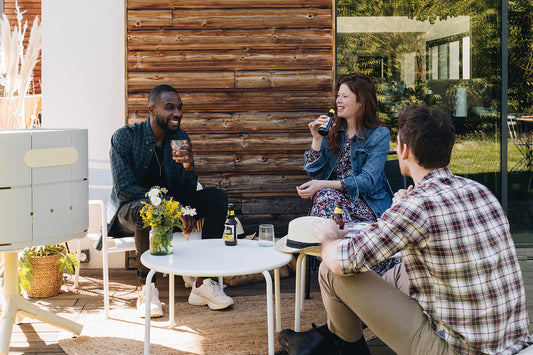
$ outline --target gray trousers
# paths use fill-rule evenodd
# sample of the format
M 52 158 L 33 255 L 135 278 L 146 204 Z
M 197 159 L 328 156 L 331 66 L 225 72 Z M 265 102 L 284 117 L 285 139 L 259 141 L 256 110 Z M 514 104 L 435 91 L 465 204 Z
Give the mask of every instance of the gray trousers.
M 319 271 L 319 280 L 322 298 L 327 313 L 329 329 L 345 341 L 354 342 L 361 338 L 362 334 L 361 320 L 385 343 L 399 355 L 450 355 L 455 353 L 449 345 L 433 331 L 429 319 L 415 300 L 408 296 L 407 292 L 408 288 L 407 280 L 403 263 L 398 264 L 381 278 L 375 272 L 369 272 L 348 276 L 342 276 L 332 273 L 322 261 Z

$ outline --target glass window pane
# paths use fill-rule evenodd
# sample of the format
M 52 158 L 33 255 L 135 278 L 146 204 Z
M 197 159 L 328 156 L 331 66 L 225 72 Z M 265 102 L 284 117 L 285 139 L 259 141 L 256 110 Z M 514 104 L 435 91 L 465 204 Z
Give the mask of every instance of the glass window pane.
M 453 42 L 449 43 L 449 56 L 450 60 L 449 64 L 449 79 L 459 79 L 459 68 L 460 64 L 459 55 L 459 44 L 458 40 Z
M 470 38 L 471 37 L 467 36 L 462 39 L 463 45 L 462 60 L 463 75 L 463 79 L 470 79 Z
M 441 108 L 452 116 L 457 130 L 457 143 L 452 154 L 450 169 L 456 174 L 465 176 L 484 184 L 501 200 L 502 195 L 501 156 L 501 132 L 502 122 L 508 126 L 508 156 L 502 158 L 508 162 L 508 214 L 513 235 L 518 245 L 533 244 L 533 60 L 531 54 L 533 27 L 531 17 L 533 2 L 525 0 L 509 2 L 509 95 L 508 110 L 510 119 L 502 121 L 501 84 L 501 64 L 500 1 L 425 1 L 420 4 L 405 0 L 386 2 L 370 0 L 337 0 L 336 76 L 359 70 L 369 75 L 377 82 L 380 118 L 391 128 L 393 138 L 397 130 L 397 115 L 400 108 L 413 103 L 423 103 Z

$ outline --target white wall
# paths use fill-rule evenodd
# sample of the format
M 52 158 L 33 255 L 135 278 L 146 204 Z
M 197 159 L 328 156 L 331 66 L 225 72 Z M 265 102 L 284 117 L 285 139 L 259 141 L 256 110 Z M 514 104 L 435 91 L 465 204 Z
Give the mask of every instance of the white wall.
M 43 128 L 87 128 L 89 137 L 89 160 L 109 160 L 109 141 L 112 134 L 116 129 L 124 124 L 125 115 L 125 17 L 124 0 L 42 0 L 42 25 L 43 31 L 42 54 L 42 118 Z
M 95 197 L 93 192 L 98 192 L 99 177 L 93 175 L 103 166 L 108 169 L 109 151 L 110 139 L 115 130 L 125 124 L 125 9 L 123 0 L 42 0 L 42 118 L 43 128 L 88 128 L 89 164 L 89 182 L 90 198 L 106 198 L 99 196 Z M 82 249 L 90 249 L 91 262 L 81 267 L 101 267 L 101 254 L 91 247 L 93 241 L 82 239 Z M 110 256 L 110 267 L 124 267 L 123 252 Z M 110 189 L 110 182 L 104 188 Z

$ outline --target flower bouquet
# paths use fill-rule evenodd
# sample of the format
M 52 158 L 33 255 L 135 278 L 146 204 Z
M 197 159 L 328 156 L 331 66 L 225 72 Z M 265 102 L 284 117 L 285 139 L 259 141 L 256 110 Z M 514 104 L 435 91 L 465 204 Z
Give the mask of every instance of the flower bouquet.
M 140 212 L 141 217 L 144 223 L 144 227 L 151 227 L 149 236 L 150 240 L 150 253 L 154 255 L 167 255 L 172 253 L 172 249 L 173 229 L 176 227 L 183 231 L 184 227 L 181 218 L 184 215 L 196 216 L 196 210 L 187 206 L 183 206 L 177 201 L 173 200 L 172 196 L 169 200 L 163 199 L 163 194 L 167 193 L 167 190 L 158 186 L 153 186 L 146 194 L 150 201 L 150 203 L 142 201 L 143 206 Z M 185 236 L 187 240 L 189 236 Z

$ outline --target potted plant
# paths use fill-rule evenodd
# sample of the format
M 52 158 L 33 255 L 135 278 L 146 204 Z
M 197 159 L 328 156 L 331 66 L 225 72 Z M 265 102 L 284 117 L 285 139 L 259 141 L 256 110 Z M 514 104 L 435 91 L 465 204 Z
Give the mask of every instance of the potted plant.
M 62 284 L 64 270 L 71 276 L 74 271 L 74 267 L 80 267 L 76 254 L 69 252 L 65 245 L 61 244 L 52 244 L 43 246 L 25 248 L 19 255 L 19 293 L 24 289 L 29 297 L 50 297 L 59 294 Z

